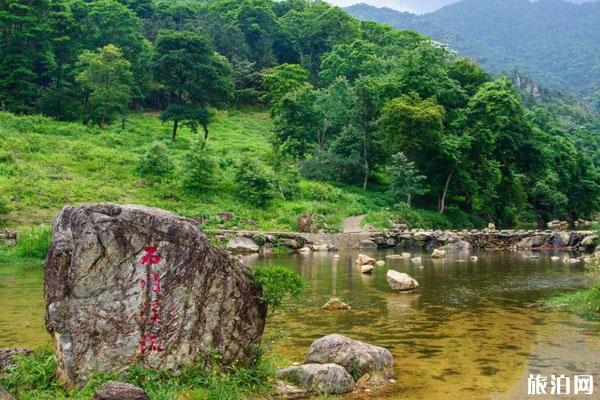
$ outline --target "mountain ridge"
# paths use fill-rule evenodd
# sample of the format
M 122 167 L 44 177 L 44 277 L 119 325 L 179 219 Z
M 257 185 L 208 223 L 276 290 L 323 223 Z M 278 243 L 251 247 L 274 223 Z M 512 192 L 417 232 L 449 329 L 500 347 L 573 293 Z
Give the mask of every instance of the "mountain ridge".
M 463 0 L 427 14 L 419 15 L 383 8 L 379 8 L 362 3 L 345 8 L 347 12 L 359 19 L 381 22 L 403 29 L 418 31 L 446 43 L 463 55 L 476 59 L 487 69 L 494 73 L 503 73 L 517 70 L 531 77 L 542 84 L 556 89 L 596 95 L 600 84 L 600 7 L 600 1 L 576 4 L 562 0 L 540 0 L 534 3 L 527 0 Z

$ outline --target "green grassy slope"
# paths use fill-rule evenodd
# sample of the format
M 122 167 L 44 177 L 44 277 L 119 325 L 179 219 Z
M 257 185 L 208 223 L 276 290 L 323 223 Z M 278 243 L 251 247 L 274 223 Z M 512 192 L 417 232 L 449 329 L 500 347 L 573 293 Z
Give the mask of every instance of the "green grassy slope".
M 260 110 L 222 112 L 211 126 L 208 149 L 221 165 L 215 184 L 201 193 L 192 193 L 183 189 L 180 180 L 182 159 L 198 136 L 187 129 L 181 129 L 176 143 L 169 141 L 170 125 L 161 124 L 155 114 L 138 114 L 130 116 L 123 132 L 119 122 L 104 130 L 86 127 L 78 123 L 64 123 L 37 116 L 17 116 L 7 113 L 0 113 L 0 195 L 9 203 L 10 213 L 4 217 L 3 226 L 19 227 L 50 223 L 59 210 L 65 205 L 93 202 L 135 203 L 165 208 L 187 216 L 213 216 L 220 211 L 233 211 L 237 218 L 230 224 L 242 227 L 247 219 L 255 220 L 261 229 L 293 229 L 297 213 L 310 211 L 322 215 L 322 223 L 335 229 L 345 216 L 379 209 L 387 203 L 385 197 L 377 193 L 364 193 L 356 188 L 338 188 L 319 182 L 301 181 L 298 198 L 291 200 L 276 198 L 264 208 L 257 208 L 239 200 L 237 185 L 234 178 L 234 165 L 249 156 L 267 163 L 272 153 L 268 138 L 271 125 L 268 113 Z M 178 169 L 173 175 L 161 181 L 150 181 L 141 177 L 136 171 L 137 162 L 149 145 L 159 140 L 166 143 Z

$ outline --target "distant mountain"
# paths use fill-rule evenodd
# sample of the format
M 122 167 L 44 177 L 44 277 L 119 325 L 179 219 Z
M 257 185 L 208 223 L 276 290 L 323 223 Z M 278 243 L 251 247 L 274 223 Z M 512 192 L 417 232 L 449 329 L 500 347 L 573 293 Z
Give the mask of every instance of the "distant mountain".
M 345 9 L 356 18 L 386 23 L 401 29 L 410 29 L 426 34 L 435 39 L 446 43 L 463 55 L 475 58 L 485 67 L 493 73 L 511 72 L 517 70 L 544 85 L 558 89 L 589 93 L 600 90 L 600 1 L 577 4 L 560 0 L 540 0 L 534 3 L 527 0 L 462 0 L 431 13 L 420 16 L 387 8 L 378 8 L 364 4 L 358 4 Z

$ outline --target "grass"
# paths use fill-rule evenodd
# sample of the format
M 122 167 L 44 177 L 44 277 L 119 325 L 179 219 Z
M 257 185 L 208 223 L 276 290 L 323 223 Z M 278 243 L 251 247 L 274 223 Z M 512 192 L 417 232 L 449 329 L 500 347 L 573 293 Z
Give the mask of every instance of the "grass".
M 600 281 L 591 288 L 587 290 L 578 291 L 574 293 L 556 296 L 545 301 L 544 304 L 550 307 L 561 309 L 577 314 L 588 320 L 600 320 Z
M 51 238 L 51 228 L 45 224 L 41 226 L 35 226 L 22 229 L 18 238 L 16 245 L 12 246 L 0 246 L 0 263 L 7 262 L 21 261 L 23 262 L 34 261 L 44 259 L 49 249 Z
M 102 130 L 73 122 L 59 122 L 40 116 L 20 116 L 0 111 L 0 228 L 16 229 L 21 235 L 17 249 L 0 249 L 0 262 L 18 258 L 44 258 L 48 235 L 38 233 L 47 232 L 53 219 L 65 205 L 99 202 L 132 203 L 164 208 L 189 217 L 203 217 L 205 229 L 237 227 L 241 229 L 278 230 L 295 230 L 297 214 L 312 213 L 319 227 L 331 231 L 339 231 L 344 217 L 367 214 L 367 222 L 379 228 L 389 227 L 389 220 L 400 220 L 412 227 L 436 228 L 472 226 L 477 224 L 462 215 L 458 218 L 429 211 L 401 208 L 389 208 L 392 202 L 383 190 L 373 189 L 365 192 L 357 186 L 339 185 L 300 178 L 293 195 L 278 194 L 263 207 L 240 200 L 240 187 L 235 178 L 235 167 L 243 160 L 250 158 L 261 161 L 272 176 L 280 176 L 283 171 L 272 167 L 275 157 L 270 143 L 271 123 L 268 113 L 261 109 L 221 111 L 211 125 L 207 150 L 217 163 L 217 171 L 212 183 L 198 193 L 184 187 L 181 177 L 184 172 L 184 158 L 200 137 L 186 128 L 180 128 L 176 143 L 170 140 L 170 125 L 161 123 L 155 113 L 130 114 L 124 130 L 119 122 Z M 175 167 L 174 171 L 161 178 L 142 177 L 137 170 L 140 157 L 156 142 L 162 142 Z M 231 221 L 224 221 L 215 214 L 221 211 L 233 212 L 235 216 Z
M 271 389 L 273 370 L 269 360 L 265 356 L 252 368 L 231 368 L 226 371 L 217 366 L 218 356 L 205 363 L 186 367 L 176 373 L 171 371 L 153 371 L 134 365 L 121 374 L 113 373 L 93 374 L 83 387 L 66 388 L 56 378 L 56 356 L 49 350 L 40 350 L 28 356 L 18 356 L 14 358 L 15 363 L 9 367 L 7 373 L 0 375 L 0 384 L 21 400 L 53 400 L 60 399 L 89 400 L 103 383 L 114 380 L 133 384 L 142 388 L 151 400 L 230 400 L 267 398 Z

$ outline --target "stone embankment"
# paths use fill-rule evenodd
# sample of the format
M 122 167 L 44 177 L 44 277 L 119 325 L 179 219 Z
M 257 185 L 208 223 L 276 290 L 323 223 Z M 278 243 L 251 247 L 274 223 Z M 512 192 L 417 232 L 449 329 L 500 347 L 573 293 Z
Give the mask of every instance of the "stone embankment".
M 325 251 L 340 249 L 388 249 L 395 248 L 432 250 L 443 246 L 456 250 L 467 250 L 471 248 L 485 250 L 550 250 L 593 251 L 599 242 L 595 234 L 591 231 L 535 230 L 456 230 L 448 231 L 412 229 L 394 229 L 394 230 L 362 232 L 358 233 L 315 233 L 239 231 L 225 230 L 216 233 L 216 242 L 233 252 L 270 254 L 277 246 L 300 252 Z

